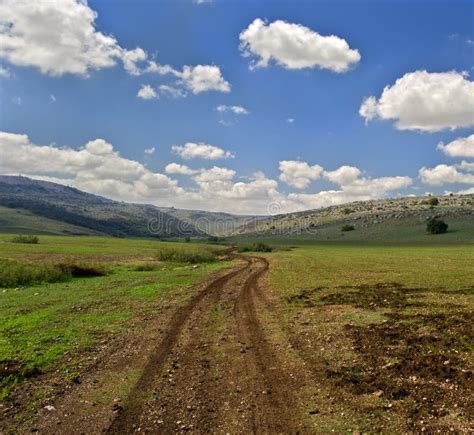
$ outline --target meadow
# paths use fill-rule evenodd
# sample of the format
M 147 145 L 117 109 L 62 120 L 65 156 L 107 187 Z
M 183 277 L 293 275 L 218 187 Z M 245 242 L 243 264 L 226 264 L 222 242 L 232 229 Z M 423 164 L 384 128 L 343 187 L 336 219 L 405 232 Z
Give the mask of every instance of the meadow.
M 474 307 L 474 250 L 472 245 L 405 246 L 333 245 L 299 246 L 266 255 L 270 262 L 269 282 L 276 292 L 280 303 L 280 317 L 289 336 L 295 357 L 302 359 L 316 377 L 318 383 L 307 387 L 304 398 L 318 427 L 324 430 L 346 431 L 353 427 L 361 430 L 394 432 L 452 430 L 462 432 L 467 431 L 472 420 L 472 371 L 474 364 L 474 335 L 472 327 Z
M 317 243 L 293 244 L 296 240 L 268 239 L 266 244 L 246 238 L 236 242 L 241 255 L 264 257 L 270 262 L 268 272 L 260 282 L 265 292 L 261 299 L 252 293 L 266 342 L 273 343 L 278 356 L 272 363 L 284 372 L 288 366 L 298 367 L 292 393 L 296 395 L 295 410 L 306 415 L 308 426 L 323 431 L 413 432 L 466 431 L 472 418 L 472 369 L 474 362 L 472 321 L 474 308 L 474 250 L 471 244 L 393 244 Z M 117 397 L 123 401 L 139 377 L 146 357 L 169 327 L 170 316 L 197 294 L 197 286 L 221 269 L 244 263 L 240 260 L 224 261 L 223 246 L 204 243 L 94 237 L 39 236 L 38 243 L 14 243 L 13 235 L 0 235 L 0 397 L 9 410 L 10 427 L 26 422 L 66 385 L 80 383 L 83 373 L 90 369 L 102 384 L 99 389 L 86 382 L 83 401 L 109 410 Z M 222 331 L 234 329 L 234 311 L 224 298 L 246 295 L 240 287 L 246 280 L 240 277 L 225 291 L 225 285 L 213 287 L 216 294 L 194 310 L 192 316 L 202 316 L 203 328 L 192 322 L 195 334 L 206 344 L 217 336 L 210 358 L 224 358 Z M 113 357 L 122 347 L 127 348 L 126 354 L 133 366 L 114 366 Z M 97 355 L 103 355 L 102 369 L 94 372 Z M 7 407 L 21 402 L 21 411 Z M 218 315 L 223 309 L 231 310 L 227 316 Z M 229 356 L 229 368 L 238 363 Z M 137 343 L 144 347 L 134 351 Z M 204 388 L 211 390 L 212 382 Z
M 165 299 L 177 307 L 190 296 L 191 286 L 229 263 L 218 262 L 214 254 L 216 247 L 157 241 L 92 237 L 74 237 L 40 236 L 38 244 L 14 243 L 12 235 L 0 235 L 0 399 L 5 399 L 13 387 L 27 379 L 58 368 L 72 378 L 76 377 L 76 367 L 102 340 L 131 328 L 138 317 L 144 318 L 154 309 L 156 302 Z

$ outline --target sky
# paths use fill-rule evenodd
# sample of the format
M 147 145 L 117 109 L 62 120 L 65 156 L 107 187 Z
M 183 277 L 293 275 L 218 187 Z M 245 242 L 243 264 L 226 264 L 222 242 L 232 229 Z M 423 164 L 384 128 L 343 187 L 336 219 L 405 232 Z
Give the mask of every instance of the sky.
M 268 214 L 316 208 L 360 200 L 423 194 L 474 193 L 474 3 L 469 0 L 362 0 L 357 2 L 336 0 L 88 0 L 0 0 L 0 174 L 19 174 L 61 183 L 114 199 L 182 208 L 239 213 Z

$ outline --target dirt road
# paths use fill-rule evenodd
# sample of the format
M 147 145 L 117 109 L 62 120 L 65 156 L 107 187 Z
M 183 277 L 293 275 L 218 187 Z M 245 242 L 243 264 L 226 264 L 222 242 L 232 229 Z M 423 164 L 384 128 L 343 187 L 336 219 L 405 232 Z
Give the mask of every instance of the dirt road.
M 160 336 L 152 346 L 145 346 L 138 352 L 140 364 L 133 369 L 138 372 L 123 401 L 92 403 L 87 399 L 98 378 L 107 379 L 107 373 L 97 373 L 54 403 L 54 411 L 41 415 L 33 425 L 36 432 L 47 433 L 104 433 L 119 434 L 136 432 L 165 433 L 190 431 L 195 433 L 214 432 L 252 432 L 265 433 L 307 431 L 294 395 L 297 370 L 288 359 L 286 342 L 281 341 L 272 329 L 277 320 L 273 318 L 271 308 L 261 284 L 269 266 L 264 258 L 238 256 L 239 266 L 212 280 L 183 306 L 171 315 Z M 125 371 L 128 366 L 123 361 L 119 366 Z M 108 389 L 114 389 L 110 382 Z

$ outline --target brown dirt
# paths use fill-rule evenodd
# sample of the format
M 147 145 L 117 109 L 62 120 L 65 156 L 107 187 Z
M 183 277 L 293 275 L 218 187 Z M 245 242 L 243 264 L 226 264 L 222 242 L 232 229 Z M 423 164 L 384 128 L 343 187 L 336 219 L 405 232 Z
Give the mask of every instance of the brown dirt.
M 275 338 L 262 325 L 261 312 L 268 311 L 259 281 L 268 269 L 268 262 L 264 258 L 237 256 L 242 264 L 211 281 L 199 291 L 183 306 L 169 315 L 165 323 L 161 318 L 153 326 L 144 321 L 142 337 L 130 337 L 132 344 L 104 353 L 102 362 L 88 367 L 89 372 L 81 373 L 78 384 L 70 383 L 63 389 L 59 387 L 31 420 L 10 425 L 11 432 L 68 433 L 121 433 L 144 432 L 153 433 L 190 432 L 263 432 L 267 433 L 308 431 L 305 420 L 295 408 L 294 385 L 293 374 L 288 372 L 287 356 L 283 346 L 275 345 Z

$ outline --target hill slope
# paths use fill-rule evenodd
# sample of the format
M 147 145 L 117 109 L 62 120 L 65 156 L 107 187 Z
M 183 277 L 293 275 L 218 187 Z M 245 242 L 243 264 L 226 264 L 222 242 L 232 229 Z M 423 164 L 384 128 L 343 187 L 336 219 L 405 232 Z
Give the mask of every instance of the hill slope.
M 316 241 L 379 241 L 430 242 L 434 241 L 474 243 L 474 195 L 438 196 L 439 205 L 432 207 L 427 203 L 428 197 L 411 197 L 392 199 L 365 201 L 320 209 L 274 216 L 249 225 L 242 226 L 235 232 L 234 236 L 273 238 L 286 238 Z M 448 233 L 434 237 L 426 234 L 426 221 L 433 217 L 437 217 L 446 221 L 449 225 Z M 354 231 L 340 231 L 345 224 L 354 226 Z
M 21 209 L 29 212 L 28 232 L 35 231 L 45 232 L 44 224 L 48 223 L 47 227 L 54 226 L 54 221 L 69 225 L 58 232 L 65 233 L 69 232 L 85 234 L 90 233 L 98 233 L 116 236 L 169 237 L 188 235 L 193 236 L 205 235 L 188 222 L 184 222 L 150 205 L 132 204 L 115 201 L 80 191 L 74 188 L 53 183 L 16 176 L 0 176 L 0 206 L 6 207 L 10 209 Z M 2 212 L 4 226 L 0 227 L 3 232 L 11 230 L 11 223 L 7 226 L 8 220 Z M 50 233 L 57 233 L 58 229 L 46 231 Z M 39 217 L 35 224 L 33 216 Z

